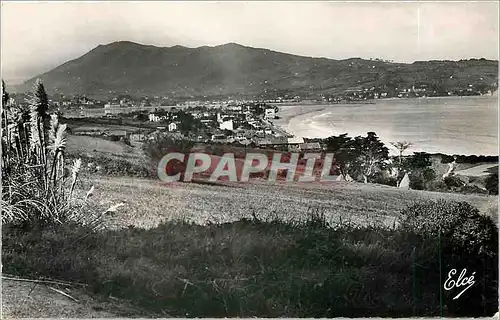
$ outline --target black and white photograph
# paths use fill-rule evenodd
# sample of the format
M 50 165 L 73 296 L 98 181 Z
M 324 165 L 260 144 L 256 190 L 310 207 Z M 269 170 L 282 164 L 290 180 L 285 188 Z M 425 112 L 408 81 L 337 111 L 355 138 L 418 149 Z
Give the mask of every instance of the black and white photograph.
M 1 318 L 414 318 L 498 317 L 499 303 L 498 224 L 499 124 L 499 1 L 1 1 L 1 290 Z

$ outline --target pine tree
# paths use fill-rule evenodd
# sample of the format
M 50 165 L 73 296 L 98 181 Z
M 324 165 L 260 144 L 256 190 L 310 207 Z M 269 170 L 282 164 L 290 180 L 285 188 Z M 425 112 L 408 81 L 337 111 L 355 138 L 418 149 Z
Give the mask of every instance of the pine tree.
M 355 173 L 350 171 L 355 169 L 358 165 L 357 163 L 357 159 L 359 156 L 359 149 L 356 148 L 354 139 L 350 137 L 346 133 L 338 136 L 332 136 L 326 139 L 325 140 L 326 148 L 328 152 L 334 153 L 335 163 L 344 179 L 354 174 Z
M 368 183 L 368 178 L 372 176 L 378 170 L 382 169 L 384 161 L 388 159 L 389 150 L 380 140 L 374 132 L 368 132 L 366 137 L 356 137 L 355 139 L 360 150 L 360 159 L 362 170 L 363 178 L 365 183 Z

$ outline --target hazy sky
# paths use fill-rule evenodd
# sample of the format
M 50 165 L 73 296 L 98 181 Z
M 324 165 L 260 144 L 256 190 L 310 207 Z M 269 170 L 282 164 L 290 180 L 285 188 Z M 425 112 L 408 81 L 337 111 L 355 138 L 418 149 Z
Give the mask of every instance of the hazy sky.
M 142 2 L 88 2 L 84 3 L 54 2 L 2 2 L 1 20 L 2 78 L 16 82 L 48 70 L 68 60 L 76 58 L 99 45 L 121 40 L 125 40 L 160 46 L 182 45 L 192 47 L 223 44 L 230 42 L 308 56 L 317 56 L 338 59 L 353 57 L 390 59 L 400 62 L 412 62 L 416 60 L 478 58 L 498 59 L 499 36 L 498 21 L 498 2 L 398 2 L 373 3 L 367 2 Z

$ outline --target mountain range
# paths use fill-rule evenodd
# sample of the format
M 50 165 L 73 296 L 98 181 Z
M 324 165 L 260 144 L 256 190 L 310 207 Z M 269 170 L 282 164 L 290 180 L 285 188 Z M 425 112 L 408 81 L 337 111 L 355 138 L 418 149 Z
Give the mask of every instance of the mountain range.
M 373 87 L 394 88 L 409 87 L 424 84 L 445 90 L 451 88 L 466 87 L 470 84 L 485 86 L 496 86 L 498 81 L 498 60 L 474 59 L 455 61 L 419 61 L 412 63 L 395 63 L 378 59 L 370 60 L 355 58 L 340 60 L 299 56 L 265 49 L 249 47 L 233 43 L 211 47 L 188 48 L 183 46 L 163 47 L 144 45 L 126 41 L 122 41 L 98 46 L 81 57 L 67 62 L 45 73 L 32 78 L 16 88 L 17 93 L 30 90 L 36 78 L 41 78 L 50 95 L 55 93 L 84 95 L 95 98 L 107 98 L 121 94 L 128 94 L 132 96 L 167 96 L 172 97 L 230 95 L 251 95 L 278 92 L 289 92 L 293 94 L 339 93 L 348 90 Z

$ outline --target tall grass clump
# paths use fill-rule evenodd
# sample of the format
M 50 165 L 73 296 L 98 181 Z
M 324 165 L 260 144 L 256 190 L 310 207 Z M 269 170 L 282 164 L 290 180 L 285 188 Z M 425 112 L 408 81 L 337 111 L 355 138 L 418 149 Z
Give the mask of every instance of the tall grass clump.
M 2 223 L 9 223 L 27 226 L 53 224 L 63 224 L 69 222 L 89 222 L 93 217 L 82 214 L 82 205 L 74 195 L 76 185 L 81 165 L 80 159 L 75 159 L 72 163 L 65 160 L 66 134 L 66 125 L 60 123 L 57 114 L 48 115 L 48 100 L 42 82 L 38 79 L 34 86 L 32 95 L 28 101 L 28 106 L 20 106 L 10 102 L 9 96 L 2 81 L 2 112 L 1 116 L 2 126 L 2 151 L 1 155 L 2 189 L 1 203 L 2 207 Z

